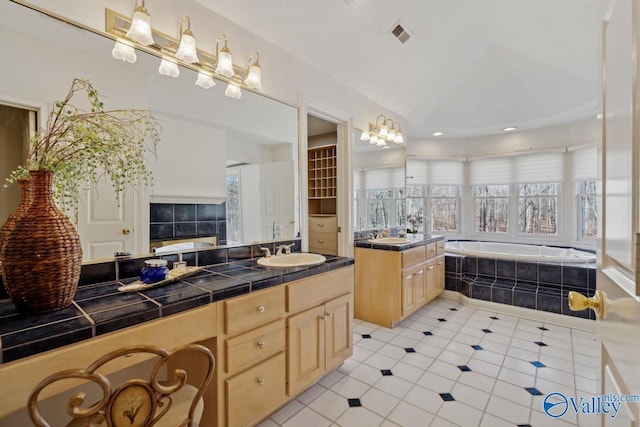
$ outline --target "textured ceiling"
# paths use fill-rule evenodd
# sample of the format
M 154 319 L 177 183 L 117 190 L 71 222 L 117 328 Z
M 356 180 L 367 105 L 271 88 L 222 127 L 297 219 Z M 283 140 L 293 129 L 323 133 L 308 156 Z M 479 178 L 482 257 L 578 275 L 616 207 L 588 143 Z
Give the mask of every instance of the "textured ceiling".
M 429 136 L 435 131 L 443 131 L 448 136 L 463 137 L 499 133 L 503 127 L 513 125 L 523 129 L 570 122 L 592 116 L 596 114 L 598 36 L 604 1 L 595 0 L 356 0 L 196 0 L 217 13 L 260 36 L 405 118 L 409 125 L 408 134 L 415 137 Z M 389 34 L 399 20 L 412 36 L 403 46 Z

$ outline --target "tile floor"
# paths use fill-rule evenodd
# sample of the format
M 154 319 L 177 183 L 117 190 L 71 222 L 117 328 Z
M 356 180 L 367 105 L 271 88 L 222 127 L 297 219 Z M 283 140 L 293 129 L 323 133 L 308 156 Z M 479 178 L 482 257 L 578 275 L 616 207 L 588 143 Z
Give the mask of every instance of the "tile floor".
M 342 366 L 325 377 L 262 423 L 259 427 L 374 426 L 491 426 L 596 426 L 597 419 L 592 415 L 576 417 L 568 412 L 562 418 L 552 419 L 542 411 L 542 401 L 547 393 L 558 391 L 568 396 L 593 396 L 599 389 L 599 346 L 594 333 L 525 319 L 465 306 L 453 300 L 438 298 L 411 316 L 394 329 L 389 329 L 358 320 L 354 322 L 354 354 Z

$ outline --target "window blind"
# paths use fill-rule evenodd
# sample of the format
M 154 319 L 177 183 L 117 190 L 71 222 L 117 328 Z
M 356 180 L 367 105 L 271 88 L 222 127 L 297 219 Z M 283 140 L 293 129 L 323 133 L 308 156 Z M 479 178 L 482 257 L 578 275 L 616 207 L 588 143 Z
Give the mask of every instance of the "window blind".
M 481 159 L 472 161 L 470 166 L 470 181 L 471 185 L 482 185 L 503 184 L 507 184 L 511 182 L 511 173 L 512 163 L 511 158 L 505 157 L 498 157 L 500 158 Z
M 404 188 L 405 182 L 404 167 L 392 167 L 388 168 L 379 168 L 367 170 L 365 173 L 365 190 L 400 188 Z
M 411 159 L 407 161 L 407 185 L 464 185 L 464 162 L 453 160 L 413 160 Z
M 537 183 L 560 182 L 564 181 L 564 153 L 560 152 L 555 153 L 533 154 L 514 156 L 492 158 L 475 160 L 471 162 L 470 175 L 470 184 L 475 185 L 509 184 L 514 183 Z
M 591 147 L 578 149 L 572 152 L 572 180 L 577 181 L 592 180 L 597 178 L 597 150 L 595 146 Z

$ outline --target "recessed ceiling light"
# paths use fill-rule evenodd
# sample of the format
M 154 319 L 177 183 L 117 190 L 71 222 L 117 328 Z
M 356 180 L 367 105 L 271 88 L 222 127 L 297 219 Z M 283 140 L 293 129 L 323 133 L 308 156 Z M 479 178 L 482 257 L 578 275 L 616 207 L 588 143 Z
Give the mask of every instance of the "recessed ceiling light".
M 507 127 L 503 128 L 503 131 L 507 132 L 509 131 L 513 131 L 517 129 L 517 127 Z
M 444 135 L 443 132 L 438 131 L 436 132 L 435 132 L 431 135 L 438 137 L 436 136 L 440 136 Z

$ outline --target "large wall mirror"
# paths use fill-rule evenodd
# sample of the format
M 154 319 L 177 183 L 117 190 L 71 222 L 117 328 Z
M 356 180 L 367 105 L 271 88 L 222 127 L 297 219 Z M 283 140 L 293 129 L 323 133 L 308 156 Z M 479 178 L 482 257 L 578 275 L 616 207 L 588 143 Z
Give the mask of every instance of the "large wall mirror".
M 406 199 L 405 195 L 406 159 L 406 150 L 403 144 L 389 143 L 386 148 L 375 145 L 361 139 L 362 130 L 354 129 L 353 139 L 354 143 L 353 180 L 354 184 L 354 211 L 353 226 L 356 231 L 376 229 L 406 229 Z
M 138 51 L 136 64 L 125 63 L 111 57 L 114 41 L 106 37 L 74 26 L 12 2 L 3 2 L 0 6 L 0 55 L 3 59 L 0 75 L 0 114 L 5 107 L 11 111 L 42 111 L 34 122 L 43 124 L 51 102 L 64 98 L 74 77 L 88 78 L 103 96 L 106 108 L 128 108 L 149 109 L 160 121 L 164 129 L 157 157 L 149 162 L 154 172 L 154 185 L 150 190 L 132 191 L 118 204 L 108 190 L 96 190 L 81 202 L 78 226 L 86 259 L 104 258 L 116 250 L 131 250 L 129 246 L 119 247 L 125 229 L 135 236 L 133 246 L 134 253 L 149 253 L 149 242 L 163 238 L 195 237 L 215 229 L 218 244 L 237 244 L 278 239 L 291 239 L 299 236 L 298 151 L 298 110 L 294 107 L 249 91 L 243 91 L 241 100 L 228 98 L 223 94 L 227 84 L 218 80 L 217 86 L 205 90 L 195 85 L 197 74 L 183 67 L 178 78 L 160 76 L 157 71 L 160 58 Z M 22 160 L 25 133 L 17 137 L 13 154 L 9 154 L 9 142 L 0 143 L 0 181 Z M 0 211 L 0 224 L 17 203 L 17 189 L 0 192 L 0 204 L 8 209 Z M 4 132 L 14 120 L 6 120 L 11 114 L 0 121 L 0 132 Z M 88 243 L 88 235 L 96 236 L 102 233 L 107 235 Z M 150 211 L 153 204 L 158 205 L 158 212 Z M 171 222 L 166 215 L 170 209 L 172 213 Z M 30 118 L 15 118 L 28 123 Z

